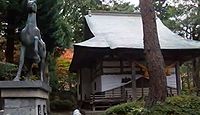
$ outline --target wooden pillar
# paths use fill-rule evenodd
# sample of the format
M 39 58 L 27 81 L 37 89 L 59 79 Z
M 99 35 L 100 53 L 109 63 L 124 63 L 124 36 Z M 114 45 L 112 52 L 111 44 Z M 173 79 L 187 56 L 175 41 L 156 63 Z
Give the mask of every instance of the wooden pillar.
M 132 73 L 131 77 L 132 75 L 132 99 L 135 100 L 136 100 L 137 97 L 136 92 L 136 71 L 135 62 L 131 62 L 131 67 Z
M 177 95 L 180 95 L 181 91 L 181 86 L 180 73 L 180 63 L 178 61 L 176 64 L 175 70 L 176 68 L 175 72 L 176 70 L 176 83 L 177 91 Z
M 79 76 L 79 84 L 78 91 L 80 98 L 81 102 L 83 100 L 82 95 L 83 95 L 82 92 L 82 70 L 80 68 L 79 73 L 80 73 Z
M 144 97 L 144 80 L 142 80 L 142 97 Z
M 5 109 L 3 108 L 4 106 L 3 101 L 4 103 L 4 101 L 1 96 L 1 89 L 0 92 L 0 110 L 1 110 Z M 0 114 L 1 114 L 1 113 L 0 112 Z
M 121 97 L 122 99 L 126 99 L 126 97 L 125 86 L 121 86 Z

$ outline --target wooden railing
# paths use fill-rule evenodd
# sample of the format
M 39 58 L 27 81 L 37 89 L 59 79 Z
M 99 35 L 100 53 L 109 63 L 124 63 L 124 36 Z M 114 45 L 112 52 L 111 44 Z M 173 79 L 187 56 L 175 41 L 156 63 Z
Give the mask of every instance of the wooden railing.
M 91 97 L 90 102 L 91 107 L 92 105 L 92 109 L 94 112 L 97 108 L 100 109 L 106 109 L 113 105 L 118 104 L 122 102 L 125 102 L 125 99 L 120 96 L 116 96 L 115 94 L 115 97 L 107 97 L 103 94 L 97 94 L 99 95 L 95 94 L 91 94 L 90 99 Z
M 110 106 L 121 103 L 122 102 L 126 102 L 127 100 L 131 100 L 132 93 L 132 89 L 130 88 L 125 88 L 125 89 L 121 87 L 121 88 L 114 89 L 109 91 L 107 91 L 101 94 L 91 94 L 90 97 L 89 102 L 92 107 L 92 110 L 96 110 L 96 108 L 103 109 L 109 108 Z M 137 97 L 138 98 L 139 98 L 143 97 L 148 96 L 149 89 L 147 88 L 137 88 L 137 93 L 136 91 Z M 174 88 L 167 87 L 169 88 L 167 88 L 168 92 L 168 96 L 172 96 L 177 95 L 177 90 Z

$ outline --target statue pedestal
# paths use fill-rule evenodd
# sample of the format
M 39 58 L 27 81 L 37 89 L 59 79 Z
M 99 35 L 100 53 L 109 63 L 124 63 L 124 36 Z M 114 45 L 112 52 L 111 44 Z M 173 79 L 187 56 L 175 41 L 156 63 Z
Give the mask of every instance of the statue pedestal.
M 39 81 L 0 81 L 0 96 L 2 101 L 1 106 L 2 104 L 3 114 L 4 115 L 47 115 L 47 113 L 49 93 L 51 90 L 51 89 L 46 83 Z

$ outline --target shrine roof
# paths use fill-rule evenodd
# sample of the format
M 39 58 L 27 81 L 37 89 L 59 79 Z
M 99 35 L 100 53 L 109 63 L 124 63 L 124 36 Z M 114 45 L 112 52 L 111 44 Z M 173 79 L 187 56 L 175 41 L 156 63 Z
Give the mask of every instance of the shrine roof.
M 114 13 L 107 12 L 102 13 L 91 13 L 90 15 L 86 15 L 85 17 L 87 26 L 89 27 L 91 33 L 94 37 L 80 43 L 74 45 L 86 47 L 105 48 L 115 49 L 118 48 L 127 48 L 142 49 L 144 48 L 143 41 L 143 28 L 142 19 L 140 13 L 134 13 L 130 14 L 124 13 Z M 163 24 L 159 18 L 156 18 L 159 42 L 160 42 L 161 49 L 200 49 L 200 42 L 198 41 L 185 39 L 182 37 L 173 32 Z

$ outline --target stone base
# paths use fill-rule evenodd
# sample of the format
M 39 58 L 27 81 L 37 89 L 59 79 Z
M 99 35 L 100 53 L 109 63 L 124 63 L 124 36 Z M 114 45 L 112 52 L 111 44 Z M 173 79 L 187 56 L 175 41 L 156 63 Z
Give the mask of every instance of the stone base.
M 27 99 L 19 98 L 17 99 L 5 99 L 4 102 L 5 103 L 4 110 L 4 114 L 2 115 L 47 115 L 47 101 L 44 99 Z
M 3 98 L 3 111 L 4 109 L 3 115 L 47 115 L 48 95 L 51 90 L 51 88 L 46 84 L 40 81 L 0 81 L 0 94 L 2 100 Z

